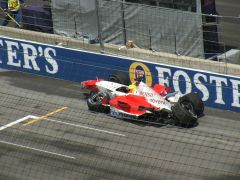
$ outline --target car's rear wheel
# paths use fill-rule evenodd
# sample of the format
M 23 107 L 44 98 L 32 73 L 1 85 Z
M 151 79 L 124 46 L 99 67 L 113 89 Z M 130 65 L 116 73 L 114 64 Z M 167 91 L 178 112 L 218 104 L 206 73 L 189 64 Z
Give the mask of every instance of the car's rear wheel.
M 203 114 L 204 110 L 204 104 L 202 100 L 197 93 L 190 93 L 188 94 L 187 94 L 182 97 L 181 97 L 179 101 L 182 102 L 186 102 L 186 101 L 191 103 L 195 112 L 197 116 L 201 116 Z
M 194 110 L 194 108 L 191 102 L 185 101 L 179 101 L 172 107 L 172 111 L 174 118 L 175 123 L 180 125 L 181 126 L 186 127 L 190 127 L 194 126 L 197 122 L 197 116 Z
M 109 100 L 109 96 L 108 93 L 104 92 L 98 92 L 96 93 L 91 93 L 89 99 L 88 97 L 87 103 L 89 110 L 95 111 L 98 112 L 105 112 L 109 111 L 109 107 L 104 105 L 103 104 L 103 99 L 108 100 Z
M 125 85 L 129 85 L 129 78 L 128 74 L 127 74 L 124 72 L 120 71 L 116 71 L 112 73 L 109 77 L 109 81 L 119 83 Z

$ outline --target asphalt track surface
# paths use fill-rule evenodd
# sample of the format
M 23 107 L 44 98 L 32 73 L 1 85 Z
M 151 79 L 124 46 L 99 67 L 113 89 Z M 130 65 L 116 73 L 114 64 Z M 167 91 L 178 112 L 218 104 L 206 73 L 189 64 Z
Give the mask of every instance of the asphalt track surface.
M 205 114 L 199 121 L 199 125 L 191 129 L 172 127 L 157 127 L 145 124 L 126 121 L 110 117 L 104 114 L 89 112 L 87 106 L 85 96 L 78 83 L 46 78 L 17 72 L 0 72 L 0 179 L 6 180 L 51 179 L 150 179 L 240 179 L 240 122 L 238 113 L 229 112 L 211 109 L 206 109 Z

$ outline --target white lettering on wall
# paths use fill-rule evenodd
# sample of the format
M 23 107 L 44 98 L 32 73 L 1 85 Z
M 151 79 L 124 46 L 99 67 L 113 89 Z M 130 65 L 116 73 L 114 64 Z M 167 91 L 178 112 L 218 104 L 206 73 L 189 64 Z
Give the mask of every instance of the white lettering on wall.
M 38 55 L 37 51 L 35 47 L 29 44 L 27 44 L 21 43 L 22 48 L 23 46 L 23 51 L 24 63 L 23 68 L 29 69 L 33 69 L 32 68 L 33 67 L 34 70 L 39 71 L 40 71 L 40 69 L 37 64 L 36 61 L 36 59 Z M 32 67 L 30 65 L 30 61 L 32 65 Z
M 240 88 L 240 81 L 231 79 L 230 80 L 232 84 L 233 90 L 233 103 L 231 105 L 236 107 L 240 107 L 240 90 L 239 92 Z
M 18 58 L 17 60 L 17 49 L 19 52 L 19 46 L 17 42 L 9 41 L 5 41 L 7 46 L 7 52 L 8 60 L 7 64 L 11 66 L 20 67 L 21 67 L 21 62 Z
M 54 58 L 57 54 L 55 49 L 48 47 L 47 46 L 44 50 L 41 46 L 35 46 L 30 44 L 24 43 L 19 43 L 12 41 L 7 41 L 6 39 L 7 51 L 7 65 L 12 66 L 18 67 L 22 67 L 26 69 L 38 71 L 41 71 L 40 67 L 44 67 L 44 66 L 39 66 L 38 61 L 36 60 L 42 61 L 43 60 L 47 62 L 48 63 L 45 63 L 45 69 L 47 73 L 54 74 L 58 72 L 58 66 L 57 62 Z M 0 45 L 4 47 L 4 43 L 3 40 L 0 40 Z M 20 45 L 21 45 L 23 53 L 21 52 Z M 1 59 L 0 63 L 2 63 Z M 44 58 L 39 58 L 42 57 Z
M 46 72 L 53 74 L 57 73 L 58 71 L 58 65 L 55 59 L 53 59 L 53 57 L 49 54 L 51 53 L 55 56 L 56 56 L 56 52 L 55 49 L 50 48 L 46 48 L 44 51 L 44 55 L 46 59 L 46 61 L 52 66 L 50 67 L 46 65 L 45 64 L 46 70 Z
M 207 101 L 209 98 L 209 92 L 207 88 L 200 80 L 200 78 L 203 78 L 204 81 L 207 82 L 207 76 L 203 74 L 199 73 L 196 73 L 194 76 L 193 80 L 196 87 L 198 89 L 202 92 L 203 96 L 202 99 L 203 101 Z
M 156 67 L 156 69 L 158 72 L 158 78 L 159 84 L 160 84 L 164 85 L 169 86 L 169 82 L 168 78 L 165 78 L 164 73 L 167 73 L 170 77 L 171 75 L 171 70 L 168 68 Z
M 213 76 L 210 76 L 210 83 L 216 82 L 216 98 L 215 103 L 221 104 L 225 104 L 224 100 L 223 99 L 222 83 L 225 83 L 223 84 L 227 85 L 227 79 L 225 78 Z
M 176 71 L 174 74 L 173 79 L 173 84 L 175 91 L 177 91 L 182 94 L 186 94 L 191 92 L 192 91 L 192 87 L 191 80 L 187 73 L 183 71 L 179 70 L 180 71 Z M 181 92 L 180 87 L 180 83 L 185 83 L 186 85 L 186 90 L 185 92 Z M 179 81 L 179 79 L 181 75 L 184 79 L 185 80 Z

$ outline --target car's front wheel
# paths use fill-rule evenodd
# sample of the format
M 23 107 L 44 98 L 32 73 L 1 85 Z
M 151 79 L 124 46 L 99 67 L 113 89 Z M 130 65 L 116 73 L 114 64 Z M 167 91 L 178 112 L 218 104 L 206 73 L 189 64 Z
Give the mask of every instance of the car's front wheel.
M 95 93 L 91 93 L 89 99 L 88 97 L 87 103 L 89 110 L 95 111 L 98 112 L 105 112 L 109 111 L 109 107 L 105 105 L 103 105 L 103 100 L 109 100 L 109 96 L 108 93 L 104 92 L 99 92 Z

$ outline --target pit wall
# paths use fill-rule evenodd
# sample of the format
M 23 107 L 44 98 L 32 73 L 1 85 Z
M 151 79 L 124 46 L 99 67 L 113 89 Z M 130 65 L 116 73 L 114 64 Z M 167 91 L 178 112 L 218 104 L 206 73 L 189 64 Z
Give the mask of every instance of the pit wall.
M 199 68 L 204 69 L 206 61 L 195 59 L 195 66 L 191 68 L 163 64 L 158 62 L 135 59 L 129 57 L 108 55 L 94 52 L 90 48 L 98 49 L 97 47 L 89 46 L 90 51 L 79 50 L 58 46 L 41 43 L 37 43 L 32 41 L 27 41 L 15 38 L 9 38 L 2 36 L 0 39 L 0 67 L 4 69 L 15 70 L 44 76 L 79 82 L 89 79 L 104 78 L 106 79 L 113 71 L 119 70 L 128 73 L 131 81 L 133 80 L 137 71 L 144 72 L 145 76 L 144 81 L 150 86 L 156 83 L 168 85 L 175 91 L 178 91 L 183 94 L 191 92 L 197 92 L 202 98 L 206 106 L 216 108 L 240 112 L 240 78 L 237 76 L 220 74 L 204 70 L 200 70 L 192 69 L 199 63 Z M 172 61 L 176 62 L 174 55 L 162 54 L 158 59 L 165 59 L 168 63 Z M 178 60 L 188 66 L 193 63 L 194 58 L 190 58 L 178 57 Z M 216 64 L 215 70 L 221 70 L 219 64 Z M 143 50 L 142 57 L 146 57 Z M 233 72 L 235 72 L 236 64 L 234 68 Z M 223 67 L 223 71 L 227 71 Z M 200 62 L 203 62 L 202 67 Z M 125 50 L 126 52 L 130 50 Z

